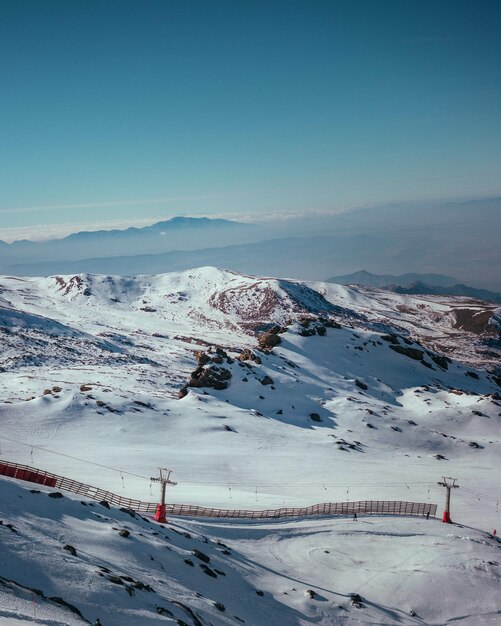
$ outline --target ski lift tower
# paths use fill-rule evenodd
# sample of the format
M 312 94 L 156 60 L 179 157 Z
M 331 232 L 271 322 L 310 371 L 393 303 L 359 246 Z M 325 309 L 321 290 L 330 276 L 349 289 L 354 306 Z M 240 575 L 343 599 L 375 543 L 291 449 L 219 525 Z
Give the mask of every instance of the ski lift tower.
M 177 483 L 170 480 L 171 470 L 164 468 L 159 468 L 159 477 L 151 477 L 151 480 L 160 483 L 160 502 L 157 506 L 155 516 L 155 520 L 160 523 L 166 523 L 166 501 L 165 503 L 166 489 L 167 485 L 175 486 Z
M 446 494 L 445 509 L 443 514 L 442 523 L 452 523 L 450 512 L 450 507 L 451 489 L 460 487 L 456 483 L 457 479 L 449 477 L 443 477 L 443 480 L 437 483 L 439 485 L 446 488 Z

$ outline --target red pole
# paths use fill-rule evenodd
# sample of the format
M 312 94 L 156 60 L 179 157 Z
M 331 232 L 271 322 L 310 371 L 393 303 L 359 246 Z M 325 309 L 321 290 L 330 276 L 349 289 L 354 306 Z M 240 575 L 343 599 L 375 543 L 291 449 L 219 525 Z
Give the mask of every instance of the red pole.
M 165 523 L 167 522 L 166 515 L 166 505 L 164 504 L 158 504 L 157 507 L 155 515 L 155 520 L 160 523 Z
M 437 483 L 446 488 L 446 497 L 445 508 L 442 519 L 442 523 L 453 523 L 450 514 L 450 507 L 451 489 L 460 487 L 456 483 L 456 479 L 448 477 L 443 477 L 443 481 Z
M 160 502 L 157 506 L 155 516 L 155 520 L 160 523 L 167 523 L 166 516 L 166 508 L 165 499 L 166 485 L 166 481 L 161 477 L 160 483 L 161 489 L 161 498 Z
M 452 523 L 452 521 L 450 515 L 450 497 L 451 487 L 448 485 L 446 485 L 446 504 L 442 519 L 443 523 Z

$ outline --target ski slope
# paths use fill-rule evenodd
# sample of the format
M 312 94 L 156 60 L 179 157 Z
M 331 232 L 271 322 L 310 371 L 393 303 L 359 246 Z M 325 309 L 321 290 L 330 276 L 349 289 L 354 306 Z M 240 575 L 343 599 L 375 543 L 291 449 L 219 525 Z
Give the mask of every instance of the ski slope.
M 281 621 L 261 622 L 258 614 L 247 613 L 246 624 L 342 624 L 365 623 L 444 623 L 461 618 L 466 625 L 473 614 L 492 621 L 499 608 L 488 591 L 497 581 L 496 565 L 487 567 L 485 594 L 469 598 L 478 562 L 492 560 L 498 547 L 490 532 L 499 525 L 500 398 L 492 331 L 494 324 L 485 324 L 485 333 L 458 328 L 457 310 L 465 310 L 465 299 L 405 296 L 361 288 L 251 277 L 210 267 L 149 277 L 66 276 L 38 279 L 0 278 L 0 424 L 0 458 L 29 464 L 144 501 L 156 498 L 158 486 L 150 481 L 160 467 L 170 467 L 177 486 L 168 489 L 168 501 L 226 508 L 275 508 L 329 501 L 388 499 L 443 503 L 445 492 L 437 483 L 443 475 L 457 477 L 461 488 L 453 491 L 452 519 L 466 526 L 463 532 L 432 520 L 360 519 L 356 530 L 350 520 L 291 522 L 281 525 L 235 525 L 185 521 L 189 528 L 203 528 L 203 533 L 234 537 L 241 551 L 261 565 L 250 568 L 303 580 L 297 572 L 306 571 L 304 585 L 288 599 L 279 584 L 274 593 L 288 608 Z M 333 609 L 336 594 L 360 593 L 359 584 L 371 578 L 371 604 L 351 615 Z M 186 386 L 198 368 L 225 371 L 226 388 Z M 464 605 L 447 600 L 436 588 L 447 579 L 441 560 L 463 572 L 450 588 L 451 597 L 466 596 Z M 318 560 L 325 536 L 340 538 L 335 562 Z M 258 340 L 276 325 L 280 342 L 270 350 L 259 350 Z M 488 319 L 490 308 L 471 300 L 466 306 Z M 329 600 L 306 598 L 303 587 L 307 584 Z M 430 569 L 413 553 L 423 551 L 437 564 Z M 209 619 L 212 624 L 227 623 L 218 609 Z M 271 587 L 279 582 L 270 574 L 263 578 Z M 9 515 L 23 517 L 18 502 Z M 415 605 L 410 602 L 410 587 L 415 587 Z M 417 621 L 407 613 L 413 609 L 422 617 Z M 431 598 L 425 610 L 421 599 Z

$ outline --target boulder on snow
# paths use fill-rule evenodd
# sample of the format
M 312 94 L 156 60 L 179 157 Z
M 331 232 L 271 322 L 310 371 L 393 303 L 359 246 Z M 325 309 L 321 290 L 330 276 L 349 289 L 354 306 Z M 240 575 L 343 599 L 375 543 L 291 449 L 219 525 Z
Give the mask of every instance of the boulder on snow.
M 262 379 L 260 380 L 261 384 L 265 386 L 268 385 L 273 385 L 274 383 L 273 379 L 269 376 L 267 375 Z
M 351 604 L 357 608 L 361 608 L 364 606 L 363 603 L 363 598 L 357 593 L 355 593 L 350 595 Z
M 202 366 L 206 364 L 210 361 L 210 358 L 207 353 L 201 350 L 194 351 L 194 355 L 198 363 Z
M 232 375 L 231 371 L 216 364 L 212 364 L 204 367 L 201 366 L 192 372 L 188 386 L 195 387 L 208 387 L 220 390 L 226 389 L 229 385 L 229 381 Z
M 237 358 L 237 360 L 242 361 L 252 361 L 256 363 L 257 364 L 261 364 L 262 361 L 261 358 L 248 348 L 244 348 L 241 352 L 240 354 Z
M 258 342 L 260 349 L 264 351 L 271 351 L 275 347 L 281 343 L 281 339 L 277 334 L 269 332 L 265 332 L 259 337 Z
M 193 549 L 191 552 L 193 556 L 194 556 L 205 563 L 209 563 L 210 561 L 210 557 L 205 554 L 197 549 Z

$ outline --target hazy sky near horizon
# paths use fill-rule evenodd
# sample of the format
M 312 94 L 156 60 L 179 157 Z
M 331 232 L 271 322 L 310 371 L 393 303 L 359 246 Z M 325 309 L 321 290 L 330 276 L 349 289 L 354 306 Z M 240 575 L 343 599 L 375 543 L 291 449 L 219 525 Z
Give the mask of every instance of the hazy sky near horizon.
M 338 207 L 435 198 L 501 195 L 501 3 L 497 0 L 331 0 L 236 1 L 152 0 L 7 0 L 2 6 L 0 29 L 1 114 L 0 231 L 15 228 L 27 233 L 59 224 L 132 223 L 179 214 L 242 214 L 332 209 Z

